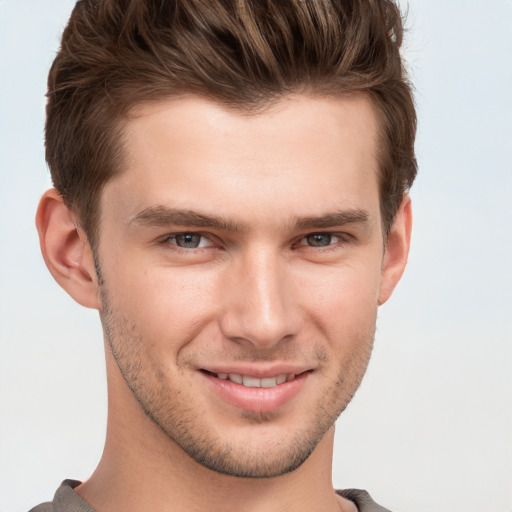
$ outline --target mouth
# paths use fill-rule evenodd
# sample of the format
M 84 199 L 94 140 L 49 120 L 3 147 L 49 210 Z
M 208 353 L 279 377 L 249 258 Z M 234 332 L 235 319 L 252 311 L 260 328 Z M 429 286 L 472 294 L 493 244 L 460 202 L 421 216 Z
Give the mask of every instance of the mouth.
M 258 376 L 248 373 L 228 373 L 202 369 L 200 373 L 205 377 L 205 381 L 209 383 L 210 389 L 218 398 L 236 408 L 247 412 L 266 413 L 278 410 L 290 403 L 300 394 L 313 370 L 300 371 L 296 373 L 283 373 L 279 371 L 274 374 L 268 373 Z
M 202 370 L 204 373 L 222 380 L 227 380 L 240 385 L 250 388 L 272 388 L 285 383 L 293 381 L 299 374 L 291 373 L 285 374 L 281 374 L 271 377 L 260 378 L 251 376 L 234 373 L 216 373 L 206 370 Z

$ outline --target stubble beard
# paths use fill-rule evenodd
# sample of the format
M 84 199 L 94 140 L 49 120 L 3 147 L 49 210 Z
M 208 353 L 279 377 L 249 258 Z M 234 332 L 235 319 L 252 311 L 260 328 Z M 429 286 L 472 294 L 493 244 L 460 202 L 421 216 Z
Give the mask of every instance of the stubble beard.
M 216 434 L 203 418 L 203 411 L 192 409 L 179 388 L 174 389 L 149 353 L 144 351 L 148 341 L 136 324 L 121 315 L 112 308 L 104 281 L 99 274 L 100 294 L 102 305 L 101 316 L 106 343 L 128 388 L 146 416 L 164 433 L 171 442 L 178 446 L 196 462 L 217 473 L 242 478 L 268 478 L 280 476 L 293 471 L 304 463 L 350 401 L 358 387 L 366 370 L 373 346 L 374 326 L 357 343 L 358 348 L 340 370 L 337 377 L 322 395 L 322 402 L 316 404 L 308 416 L 310 422 L 306 425 L 298 425 L 296 432 L 290 432 L 286 440 L 267 440 L 251 451 L 245 443 L 239 446 Z M 271 425 L 273 413 L 258 413 L 246 412 L 243 416 L 251 425 Z

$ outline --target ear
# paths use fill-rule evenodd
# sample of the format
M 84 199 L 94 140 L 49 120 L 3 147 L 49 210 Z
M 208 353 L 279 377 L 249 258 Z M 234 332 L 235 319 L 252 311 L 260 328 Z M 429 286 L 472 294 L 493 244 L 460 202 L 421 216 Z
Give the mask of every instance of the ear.
M 399 281 L 405 269 L 408 257 L 410 244 L 412 225 L 412 210 L 410 197 L 406 194 L 396 214 L 387 239 L 383 261 L 381 283 L 378 304 L 382 305 L 388 300 Z
M 53 188 L 43 194 L 38 207 L 36 217 L 36 224 L 39 236 L 41 250 L 45 263 L 58 284 L 76 301 L 83 306 L 100 310 L 101 305 L 99 299 L 97 278 L 95 268 L 93 254 L 85 234 L 75 223 L 72 215 L 66 206 L 60 194 Z

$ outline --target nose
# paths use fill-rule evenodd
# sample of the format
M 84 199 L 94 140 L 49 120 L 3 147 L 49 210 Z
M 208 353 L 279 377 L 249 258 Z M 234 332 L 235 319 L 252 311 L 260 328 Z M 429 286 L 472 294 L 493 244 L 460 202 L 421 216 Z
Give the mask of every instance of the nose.
M 297 296 L 292 277 L 285 261 L 270 250 L 259 250 L 240 257 L 227 271 L 223 281 L 224 309 L 220 319 L 220 327 L 224 335 L 233 341 L 249 343 L 260 349 L 269 349 L 283 341 L 294 337 L 300 327 L 300 316 L 296 302 Z

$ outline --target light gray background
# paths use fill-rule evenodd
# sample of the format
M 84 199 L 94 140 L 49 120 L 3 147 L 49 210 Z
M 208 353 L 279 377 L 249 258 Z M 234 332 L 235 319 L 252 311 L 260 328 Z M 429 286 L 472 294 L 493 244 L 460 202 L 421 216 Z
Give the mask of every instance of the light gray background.
M 381 308 L 374 358 L 356 399 L 338 421 L 334 473 L 335 486 L 368 488 L 376 500 L 398 512 L 512 512 L 512 206 L 511 122 L 512 118 L 512 2 L 508 0 L 410 0 L 406 54 L 411 64 L 419 115 L 417 153 L 421 171 L 412 192 L 416 223 L 409 268 L 390 303 Z M 96 313 L 77 306 L 53 281 L 40 258 L 33 220 L 38 197 L 50 184 L 44 160 L 42 138 L 45 79 L 73 0 L 0 0 L 0 512 L 21 512 L 50 497 L 63 478 L 87 479 L 102 453 L 106 415 L 106 400 L 101 331 Z

